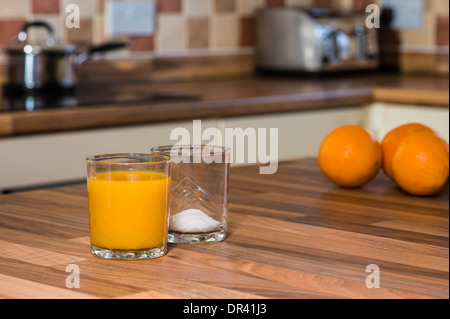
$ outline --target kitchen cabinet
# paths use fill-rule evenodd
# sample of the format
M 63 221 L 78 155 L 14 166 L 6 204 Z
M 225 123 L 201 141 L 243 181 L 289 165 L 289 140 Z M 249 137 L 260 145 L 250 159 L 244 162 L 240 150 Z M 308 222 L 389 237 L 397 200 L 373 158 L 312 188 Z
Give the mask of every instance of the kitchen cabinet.
M 449 142 L 449 108 L 438 107 L 429 105 L 419 105 L 401 104 L 374 102 L 367 111 L 367 127 L 369 127 L 379 139 L 383 138 L 387 132 L 400 125 L 412 122 L 418 122 L 430 126 L 440 134 L 444 138 Z

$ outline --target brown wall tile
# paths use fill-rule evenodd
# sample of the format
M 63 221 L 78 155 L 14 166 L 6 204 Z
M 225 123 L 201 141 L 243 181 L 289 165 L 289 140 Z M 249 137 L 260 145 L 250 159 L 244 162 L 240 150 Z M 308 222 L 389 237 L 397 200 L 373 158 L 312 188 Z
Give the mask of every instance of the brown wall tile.
M 69 43 L 90 44 L 93 42 L 93 23 L 92 19 L 81 19 L 80 22 L 80 28 L 67 28 L 67 40 Z
M 353 0 L 353 9 L 360 11 L 365 11 L 366 7 L 371 4 L 377 4 L 378 2 L 378 0 Z
M 435 56 L 435 68 L 438 73 L 448 76 L 449 72 L 449 54 L 438 54 L 436 55 Z
M 129 39 L 131 46 L 131 51 L 154 51 L 154 37 L 152 36 L 130 36 Z
M 364 4 L 365 0 L 353 0 L 353 9 L 361 11 L 367 6 L 365 5 Z
M 26 22 L 25 19 L 6 19 L 4 20 L 0 20 L 0 45 L 9 45 L 17 36 Z
M 436 45 L 441 46 L 448 46 L 449 44 L 449 15 L 445 15 L 447 16 L 438 16 L 437 19 L 436 41 Z
M 254 24 L 254 17 L 250 16 L 246 17 L 242 17 L 240 20 L 240 46 L 244 47 L 253 46 L 255 45 L 254 39 L 255 35 Z
M 269 6 L 284 6 L 285 4 L 285 0 L 266 0 L 266 5 Z
M 189 49 L 209 48 L 209 18 L 191 18 L 187 20 L 187 29 L 188 33 L 187 37 L 187 45 Z
M 100 13 L 104 13 L 105 11 L 105 4 L 106 0 L 97 0 L 97 12 Z
M 32 0 L 32 13 L 37 14 L 53 14 L 60 13 L 59 2 L 59 0 Z
M 234 12 L 236 9 L 236 0 L 215 0 L 215 8 L 216 12 Z
M 320 8 L 327 8 L 331 7 L 332 3 L 332 1 L 330 0 L 315 0 L 313 3 L 314 6 Z
M 182 5 L 181 0 L 157 0 L 157 8 L 158 12 L 169 13 L 169 12 L 173 13 L 177 13 L 182 11 Z

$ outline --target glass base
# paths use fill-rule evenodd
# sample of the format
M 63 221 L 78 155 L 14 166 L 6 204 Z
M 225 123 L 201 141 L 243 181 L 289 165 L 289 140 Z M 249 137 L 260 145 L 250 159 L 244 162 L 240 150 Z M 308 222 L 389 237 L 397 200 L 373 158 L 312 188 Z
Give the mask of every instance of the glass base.
M 214 231 L 209 232 L 193 233 L 185 233 L 173 231 L 169 231 L 168 238 L 168 242 L 171 243 L 197 244 L 204 243 L 215 242 L 219 242 L 224 240 L 226 236 L 226 232 L 225 228 L 221 228 Z
M 164 256 L 167 252 L 167 247 L 149 249 L 135 250 L 112 250 L 101 248 L 95 246 L 91 246 L 91 252 L 94 256 L 105 259 L 114 260 L 134 260 L 151 259 L 160 257 Z

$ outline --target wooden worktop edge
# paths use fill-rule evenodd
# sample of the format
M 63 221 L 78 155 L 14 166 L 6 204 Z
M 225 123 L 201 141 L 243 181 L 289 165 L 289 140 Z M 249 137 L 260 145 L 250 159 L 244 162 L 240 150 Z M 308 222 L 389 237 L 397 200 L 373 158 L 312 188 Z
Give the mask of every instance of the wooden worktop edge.
M 394 88 L 378 86 L 373 88 L 373 100 L 376 102 L 386 102 L 403 104 L 420 105 L 434 106 L 449 107 L 449 92 L 447 91 L 445 92 L 436 90 L 416 89 L 412 89 Z

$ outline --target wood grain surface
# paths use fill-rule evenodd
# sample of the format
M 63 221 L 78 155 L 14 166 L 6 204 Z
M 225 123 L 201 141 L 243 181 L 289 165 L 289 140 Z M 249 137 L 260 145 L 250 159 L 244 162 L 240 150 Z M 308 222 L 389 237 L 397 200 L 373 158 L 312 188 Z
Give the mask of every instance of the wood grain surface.
M 258 175 L 258 167 L 250 166 L 231 168 L 229 232 L 224 242 L 198 245 L 170 245 L 166 256 L 152 260 L 130 261 L 110 261 L 93 257 L 89 250 L 89 232 L 86 187 L 82 185 L 31 191 L 0 196 L 0 298 L 196 298 L 235 299 L 272 298 L 449 298 L 449 191 L 438 196 L 425 198 L 409 196 L 400 190 L 381 173 L 375 180 L 364 188 L 351 190 L 337 188 L 325 179 L 319 170 L 316 159 L 303 159 L 289 162 L 280 163 L 278 173 L 271 175 Z M 380 272 L 380 288 L 367 288 L 366 279 L 371 273 L 365 271 L 369 264 L 378 265 Z M 66 266 L 76 264 L 80 271 L 80 288 L 66 288 L 66 280 L 71 273 L 66 271 Z

